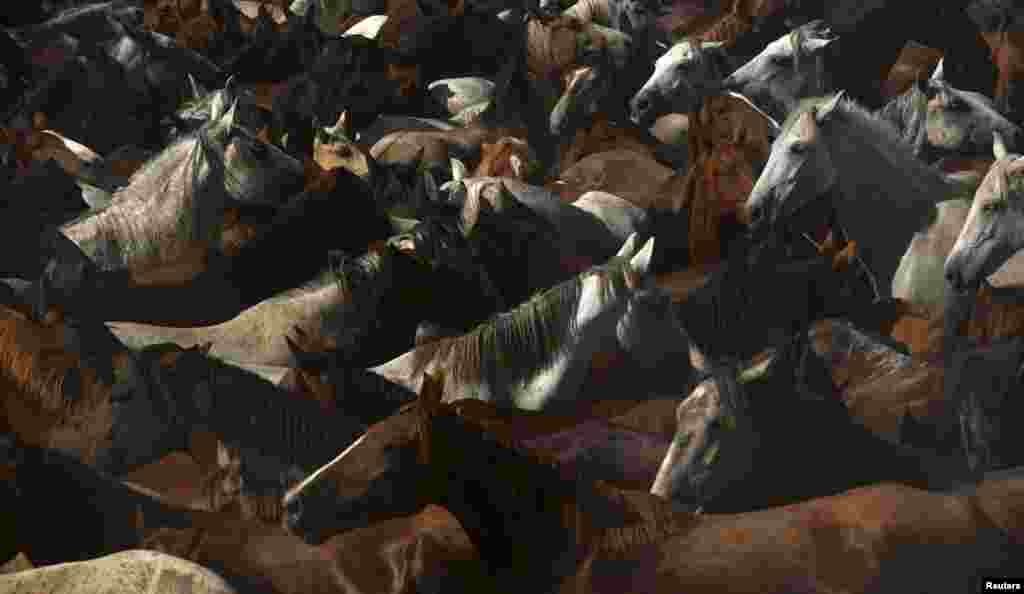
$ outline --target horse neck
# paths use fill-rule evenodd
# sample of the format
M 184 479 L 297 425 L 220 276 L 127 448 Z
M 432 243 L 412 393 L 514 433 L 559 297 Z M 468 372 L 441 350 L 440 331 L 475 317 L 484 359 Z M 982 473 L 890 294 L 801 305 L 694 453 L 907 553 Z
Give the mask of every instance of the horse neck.
M 566 480 L 555 466 L 539 464 L 529 456 L 493 441 L 483 440 L 479 429 L 466 427 L 464 421 L 457 426 L 445 429 L 444 439 L 473 445 L 462 447 L 453 456 L 445 479 L 440 479 L 444 491 L 439 501 L 457 518 L 485 562 L 493 569 L 502 568 L 503 577 L 530 582 L 533 591 L 546 591 L 579 563 L 587 547 L 599 535 L 597 522 L 608 517 L 595 518 L 580 500 L 595 499 L 607 508 L 616 507 L 603 496 L 572 479 Z
M 217 377 L 231 376 L 228 381 L 214 381 L 212 410 L 205 420 L 206 427 L 228 445 L 251 449 L 265 457 L 277 461 L 284 471 L 289 465 L 312 470 L 353 441 L 362 431 L 362 425 L 342 415 L 325 415 L 318 402 L 298 400 L 256 375 L 229 365 L 212 362 L 218 366 Z M 234 386 L 226 393 L 220 386 Z M 268 477 L 276 481 L 281 477 Z

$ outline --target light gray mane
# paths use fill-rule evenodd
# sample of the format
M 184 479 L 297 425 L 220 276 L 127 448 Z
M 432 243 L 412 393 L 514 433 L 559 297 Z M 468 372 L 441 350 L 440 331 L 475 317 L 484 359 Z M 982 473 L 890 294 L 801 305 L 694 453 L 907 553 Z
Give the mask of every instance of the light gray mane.
M 927 96 L 914 84 L 908 90 L 889 101 L 876 113 L 877 117 L 886 121 L 901 133 L 901 137 L 904 143 L 911 148 L 916 157 L 920 156 L 925 146 L 927 127 Z
M 627 276 L 634 274 L 626 260 L 612 259 L 533 297 L 509 312 L 502 313 L 462 336 L 440 340 L 421 346 L 414 351 L 413 374 L 419 374 L 434 359 L 449 362 L 452 379 L 469 384 L 485 381 L 493 383 L 502 378 L 529 378 L 551 366 L 568 349 L 577 330 L 575 322 L 584 279 L 592 274 L 598 276 L 601 282 L 601 301 L 607 301 L 627 293 Z
M 112 203 L 104 208 L 91 210 L 66 224 L 71 225 L 93 216 L 104 216 L 104 231 L 99 239 L 105 244 L 117 245 L 123 255 L 139 254 L 157 255 L 168 238 L 157 232 L 134 212 L 123 216 L 121 205 L 136 202 L 147 202 L 157 197 L 160 202 L 180 199 L 173 239 L 180 241 L 216 243 L 220 238 L 223 211 L 227 203 L 234 200 L 243 201 L 248 197 L 240 194 L 244 187 L 226 167 L 224 160 L 224 140 L 221 135 L 246 134 L 237 126 L 231 131 L 223 130 L 219 122 L 208 122 L 196 131 L 177 140 L 149 160 L 133 174 L 128 185 L 117 192 Z M 111 257 L 101 257 L 102 266 L 111 265 Z

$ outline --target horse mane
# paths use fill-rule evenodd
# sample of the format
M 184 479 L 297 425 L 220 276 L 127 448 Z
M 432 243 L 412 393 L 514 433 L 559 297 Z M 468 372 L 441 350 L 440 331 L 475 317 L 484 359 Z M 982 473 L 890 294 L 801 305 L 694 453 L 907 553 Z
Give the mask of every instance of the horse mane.
M 928 97 L 914 84 L 906 91 L 887 102 L 877 113 L 877 117 L 885 120 L 900 132 L 903 142 L 912 148 L 915 155 L 919 155 L 926 142 Z
M 362 424 L 340 415 L 326 416 L 320 404 L 312 400 L 296 398 L 255 374 L 196 350 L 187 349 L 175 363 L 175 368 L 196 367 L 209 374 L 212 398 L 211 411 L 207 416 L 210 429 L 228 446 L 239 446 L 242 453 L 252 450 L 286 463 L 304 468 L 314 467 L 329 459 L 364 431 Z M 227 386 L 240 397 L 226 397 L 220 392 Z M 190 387 L 199 380 L 195 377 L 187 377 L 183 379 Z
M 575 330 L 575 317 L 584 281 L 587 276 L 594 275 L 599 277 L 603 301 L 624 293 L 628 277 L 634 274 L 627 261 L 615 259 L 593 268 L 540 293 L 510 311 L 500 314 L 466 334 L 458 337 L 441 339 L 421 346 L 413 351 L 413 375 L 419 375 L 433 359 L 449 360 L 451 377 L 461 383 L 476 383 L 484 377 L 495 379 L 500 376 L 526 377 L 546 369 L 569 345 L 569 338 Z
M 340 266 L 330 265 L 324 268 L 318 275 L 301 286 L 281 293 L 269 299 L 268 302 L 274 302 L 287 301 L 311 293 L 316 292 L 332 285 L 336 285 L 342 294 L 342 299 L 347 301 L 352 298 L 354 287 L 361 285 L 364 281 L 373 279 L 386 269 L 390 255 L 390 248 L 385 245 L 371 245 L 366 252 L 351 260 L 352 266 Z M 348 258 L 344 254 L 341 258 Z
M 99 403 L 109 396 L 111 388 L 101 383 L 96 372 L 84 362 L 79 354 L 65 349 L 54 329 L 35 324 L 14 310 L 0 306 L 0 343 L 5 345 L 0 354 L 1 377 L 11 393 L 7 397 L 19 398 L 11 394 L 19 394 L 32 400 L 25 403 L 35 409 L 58 415 L 60 426 L 95 411 Z M 68 385 L 79 381 L 79 386 Z
M 226 203 L 234 201 L 245 202 L 249 196 L 231 196 L 227 192 L 237 192 L 245 187 L 225 165 L 221 142 L 213 138 L 226 134 L 249 134 L 236 125 L 229 133 L 220 122 L 208 121 L 197 130 L 180 138 L 142 165 L 131 177 L 128 185 L 116 191 L 112 204 L 102 208 L 91 210 L 65 224 L 69 226 L 93 216 L 102 216 L 110 222 L 101 230 L 101 237 L 122 247 L 125 253 L 158 254 L 165 248 L 166 237 L 148 235 L 149 226 L 141 226 L 120 214 L 118 205 L 130 201 L 143 202 L 180 188 L 183 196 L 182 204 L 177 208 L 176 239 L 189 242 L 202 241 L 215 243 L 221 232 L 221 212 Z M 204 182 L 201 178 L 204 166 L 208 169 L 208 179 Z
M 874 154 L 876 161 L 887 169 L 898 172 L 895 182 L 902 182 L 907 191 L 899 193 L 907 199 L 923 198 L 935 203 L 937 197 L 945 196 L 951 191 L 941 174 L 927 164 L 915 158 L 907 148 L 898 130 L 879 114 L 872 113 L 852 99 L 844 97 L 838 104 L 834 113 L 824 127 L 836 126 L 838 130 L 830 138 L 840 139 L 842 143 L 874 147 L 874 151 L 857 150 L 858 153 Z M 785 120 L 781 134 L 786 134 L 803 114 L 824 104 L 835 95 L 803 99 Z

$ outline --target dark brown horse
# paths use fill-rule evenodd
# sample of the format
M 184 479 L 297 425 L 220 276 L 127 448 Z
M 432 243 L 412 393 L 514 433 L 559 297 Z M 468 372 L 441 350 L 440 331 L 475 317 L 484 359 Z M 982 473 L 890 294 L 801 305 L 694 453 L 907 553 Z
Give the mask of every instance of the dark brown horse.
M 516 590 L 570 592 L 720 592 L 866 591 L 898 586 L 908 579 L 928 581 L 929 591 L 960 592 L 980 573 L 1008 571 L 1019 552 L 1013 547 L 1021 533 L 1019 510 L 1024 484 L 1017 478 L 985 483 L 961 495 L 939 495 L 900 485 L 884 484 L 791 506 L 737 515 L 693 515 L 649 494 L 623 491 L 598 483 L 566 477 L 555 462 L 519 452 L 440 401 L 442 387 L 433 378 L 415 406 L 376 427 L 289 497 L 290 525 L 315 539 L 342 526 L 352 527 L 421 509 L 431 501 L 446 505 L 465 528 L 484 561 L 504 585 Z M 315 491 L 327 516 L 303 517 L 306 500 Z
M 277 526 L 240 518 L 237 508 L 218 512 L 198 511 L 171 505 L 152 493 L 118 483 L 88 467 L 57 452 L 28 447 L 6 447 L 3 457 L 5 484 L 17 488 L 17 495 L 2 512 L 6 520 L 16 508 L 19 514 L 15 530 L 3 534 L 15 540 L 13 548 L 24 553 L 36 567 L 91 558 L 132 549 L 151 549 L 187 559 L 213 570 L 240 592 L 268 592 L 275 594 L 374 592 L 397 594 L 423 588 L 439 587 L 482 592 L 497 591 L 481 568 L 473 546 L 453 515 L 434 505 L 414 515 L 384 522 L 334 538 L 320 546 L 308 546 Z M 72 520 L 82 529 L 64 538 L 52 537 Z

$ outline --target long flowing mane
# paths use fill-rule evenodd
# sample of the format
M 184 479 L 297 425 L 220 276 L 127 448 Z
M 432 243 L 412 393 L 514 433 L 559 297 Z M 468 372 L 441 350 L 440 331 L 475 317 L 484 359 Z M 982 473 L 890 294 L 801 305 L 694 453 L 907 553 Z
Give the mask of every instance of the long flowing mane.
M 548 368 L 564 353 L 576 331 L 575 319 L 584 280 L 587 276 L 597 275 L 601 281 L 602 301 L 613 299 L 626 292 L 627 275 L 632 274 L 628 261 L 614 259 L 607 264 L 598 266 L 537 295 L 510 311 L 499 315 L 463 336 L 443 339 L 423 345 L 414 351 L 413 373 L 418 376 L 432 360 L 442 360 L 450 362 L 449 377 L 463 383 L 475 383 L 485 379 L 495 383 L 500 378 L 527 378 Z
M 914 84 L 908 90 L 892 99 L 877 112 L 877 117 L 884 119 L 900 132 L 903 142 L 912 148 L 914 155 L 919 155 L 925 146 L 927 127 L 927 96 Z
M 819 128 L 838 176 L 835 204 L 840 221 L 851 239 L 856 241 L 882 289 L 888 292 L 901 256 L 915 233 L 936 217 L 935 205 L 951 196 L 953 188 L 939 171 L 918 160 L 895 128 L 881 117 L 871 113 L 850 99 L 842 99 L 836 106 L 833 112 Z M 821 105 L 832 97 L 818 97 L 803 100 L 784 122 L 782 135 L 786 134 L 801 116 Z M 878 233 L 878 216 L 885 216 L 885 233 Z
M 196 131 L 179 139 L 148 161 L 132 175 L 129 185 L 119 190 L 110 205 L 100 209 L 92 210 L 64 225 L 65 229 L 92 217 L 102 217 L 100 238 L 119 246 L 123 254 L 158 255 L 168 238 L 154 233 L 154 228 L 146 224 L 147 218 L 139 216 L 137 205 L 151 202 L 154 196 L 160 196 L 167 200 L 181 200 L 176 206 L 175 236 L 169 239 L 190 242 L 216 242 L 220 236 L 223 211 L 229 200 L 246 201 L 249 197 L 240 194 L 245 187 L 224 163 L 224 135 L 249 134 L 237 126 L 225 131 L 221 122 L 208 122 Z

